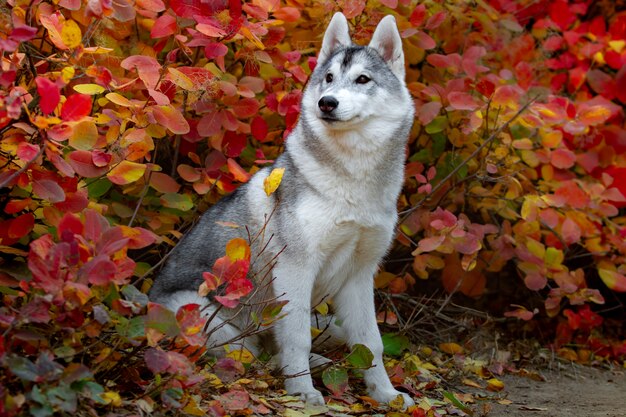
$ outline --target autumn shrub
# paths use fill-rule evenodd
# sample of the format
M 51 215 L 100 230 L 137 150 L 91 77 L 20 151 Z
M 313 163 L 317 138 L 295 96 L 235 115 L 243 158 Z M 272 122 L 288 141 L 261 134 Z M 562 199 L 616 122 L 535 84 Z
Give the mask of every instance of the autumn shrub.
M 70 413 L 80 407 L 117 407 L 133 399 L 141 409 L 194 407 L 193 389 L 203 377 L 191 364 L 202 353 L 197 308 L 173 314 L 149 302 L 144 294 L 164 255 L 199 214 L 277 156 L 297 119 L 302 88 L 314 66 L 323 31 L 333 11 L 342 10 L 352 24 L 355 42 L 366 43 L 381 16 L 394 13 L 404 42 L 408 84 L 418 110 L 407 153 L 406 187 L 399 203 L 401 219 L 395 253 L 411 258 L 410 266 L 380 274 L 376 285 L 385 292 L 404 293 L 421 280 L 440 280 L 445 290 L 479 298 L 497 282 L 536 294 L 543 301 L 540 306 L 513 299 L 504 315 L 532 321 L 534 317 L 553 319 L 558 347 L 575 343 L 600 356 L 616 359 L 625 357 L 624 334 L 611 341 L 603 340 L 601 308 L 607 299 L 616 305 L 626 290 L 625 238 L 626 174 L 624 105 L 626 101 L 626 15 L 610 2 L 505 0 L 468 1 L 358 0 L 321 1 L 305 0 L 240 0 L 34 1 L 13 0 L 1 6 L 0 141 L 0 235 L 2 304 L 0 308 L 0 415 Z

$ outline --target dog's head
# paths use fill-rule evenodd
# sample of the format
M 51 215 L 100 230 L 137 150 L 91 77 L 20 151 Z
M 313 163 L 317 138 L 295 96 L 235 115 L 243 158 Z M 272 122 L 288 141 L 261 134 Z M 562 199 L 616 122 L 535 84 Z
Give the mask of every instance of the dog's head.
M 407 103 L 410 99 L 404 80 L 404 58 L 401 39 L 393 16 L 385 16 L 378 25 L 368 46 L 358 46 L 353 44 L 350 37 L 348 23 L 344 15 L 337 12 L 333 17 L 325 33 L 316 68 L 312 74 L 303 99 L 303 104 L 309 118 L 313 117 L 318 127 L 333 130 L 353 129 L 378 119 L 395 120 L 407 118 Z

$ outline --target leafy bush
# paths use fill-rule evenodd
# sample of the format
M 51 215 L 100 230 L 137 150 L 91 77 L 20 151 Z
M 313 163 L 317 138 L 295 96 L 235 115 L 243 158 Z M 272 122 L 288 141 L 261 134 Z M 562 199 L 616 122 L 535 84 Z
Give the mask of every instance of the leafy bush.
M 0 415 L 70 413 L 81 407 L 117 407 L 132 399 L 147 413 L 158 407 L 194 407 L 193 390 L 204 376 L 192 364 L 204 350 L 197 334 L 203 325 L 197 309 L 181 310 L 177 317 L 147 300 L 144 294 L 161 253 L 177 241 L 194 217 L 278 155 L 297 118 L 302 87 L 316 62 L 315 55 L 329 16 L 338 8 L 352 21 L 355 41 L 366 42 L 383 14 L 394 13 L 404 41 L 408 83 L 418 111 L 409 146 L 405 191 L 399 204 L 402 214 L 397 253 L 411 254 L 412 272 L 398 275 L 385 271 L 376 284 L 390 292 L 403 292 L 419 278 L 440 277 L 445 289 L 478 298 L 494 280 L 538 292 L 544 305 L 513 306 L 506 315 L 528 320 L 537 315 L 559 321 L 558 344 L 584 343 L 601 355 L 616 358 L 626 355 L 624 342 L 606 342 L 595 334 L 602 321 L 594 308 L 626 291 L 625 196 L 626 15 L 609 2 L 504 0 L 469 2 L 342 0 L 335 2 L 253 0 L 249 2 L 184 0 L 98 1 L 62 0 L 58 2 L 12 1 L 2 7 L 0 94 L 0 187 L 9 189 L 1 196 L 0 247 L 3 257 L 0 274 L 0 364 Z

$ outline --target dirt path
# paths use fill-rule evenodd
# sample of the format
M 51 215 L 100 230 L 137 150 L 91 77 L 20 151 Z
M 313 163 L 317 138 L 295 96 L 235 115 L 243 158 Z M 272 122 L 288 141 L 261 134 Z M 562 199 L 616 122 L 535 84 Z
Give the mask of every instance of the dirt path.
M 505 385 L 505 394 L 507 399 L 514 402 L 509 405 L 494 404 L 488 416 L 492 417 L 626 417 L 626 369 L 617 369 L 613 371 L 593 369 L 592 368 L 567 366 L 557 371 L 541 372 L 547 381 L 540 382 L 525 378 L 510 376 L 503 378 Z

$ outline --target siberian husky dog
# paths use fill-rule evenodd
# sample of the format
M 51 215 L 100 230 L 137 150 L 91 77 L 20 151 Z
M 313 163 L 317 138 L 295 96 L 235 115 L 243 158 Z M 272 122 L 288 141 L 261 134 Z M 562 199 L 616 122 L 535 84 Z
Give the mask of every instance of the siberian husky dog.
M 274 300 L 288 300 L 282 310 L 284 317 L 276 321 L 270 330 L 279 367 L 286 377 L 285 387 L 288 393 L 300 395 L 306 402 L 319 405 L 324 403 L 323 395 L 313 386 L 309 361 L 312 346 L 311 309 L 323 300 L 332 299 L 334 332 L 348 345 L 363 344 L 374 354 L 373 366 L 363 372 L 369 395 L 380 403 L 387 403 L 402 394 L 405 406 L 415 404 L 409 396 L 394 389 L 383 365 L 383 347 L 375 316 L 373 278 L 392 241 L 397 218 L 396 204 L 403 182 L 405 148 L 414 117 L 413 103 L 405 84 L 404 58 L 401 39 L 393 16 L 387 16 L 381 20 L 368 46 L 357 46 L 350 41 L 348 22 L 342 13 L 336 13 L 325 32 L 317 64 L 303 93 L 299 122 L 287 139 L 285 152 L 269 167 L 260 170 L 244 185 L 211 208 L 173 250 L 151 289 L 150 298 L 172 310 L 191 303 L 200 304 L 213 319 L 208 345 L 213 346 L 235 340 L 245 326 L 239 313 L 236 318 L 209 298 L 198 296 L 198 287 L 203 281 L 202 272 L 210 270 L 230 239 L 263 230 L 268 239 L 261 244 L 252 245 L 252 253 L 261 251 L 275 261 L 269 286 Z M 280 187 L 268 197 L 262 184 L 273 168 L 285 168 Z M 243 344 L 254 353 L 257 340 L 247 340 Z M 246 226 L 238 228 L 228 227 L 233 223 Z M 249 309 L 256 303 L 248 300 Z

